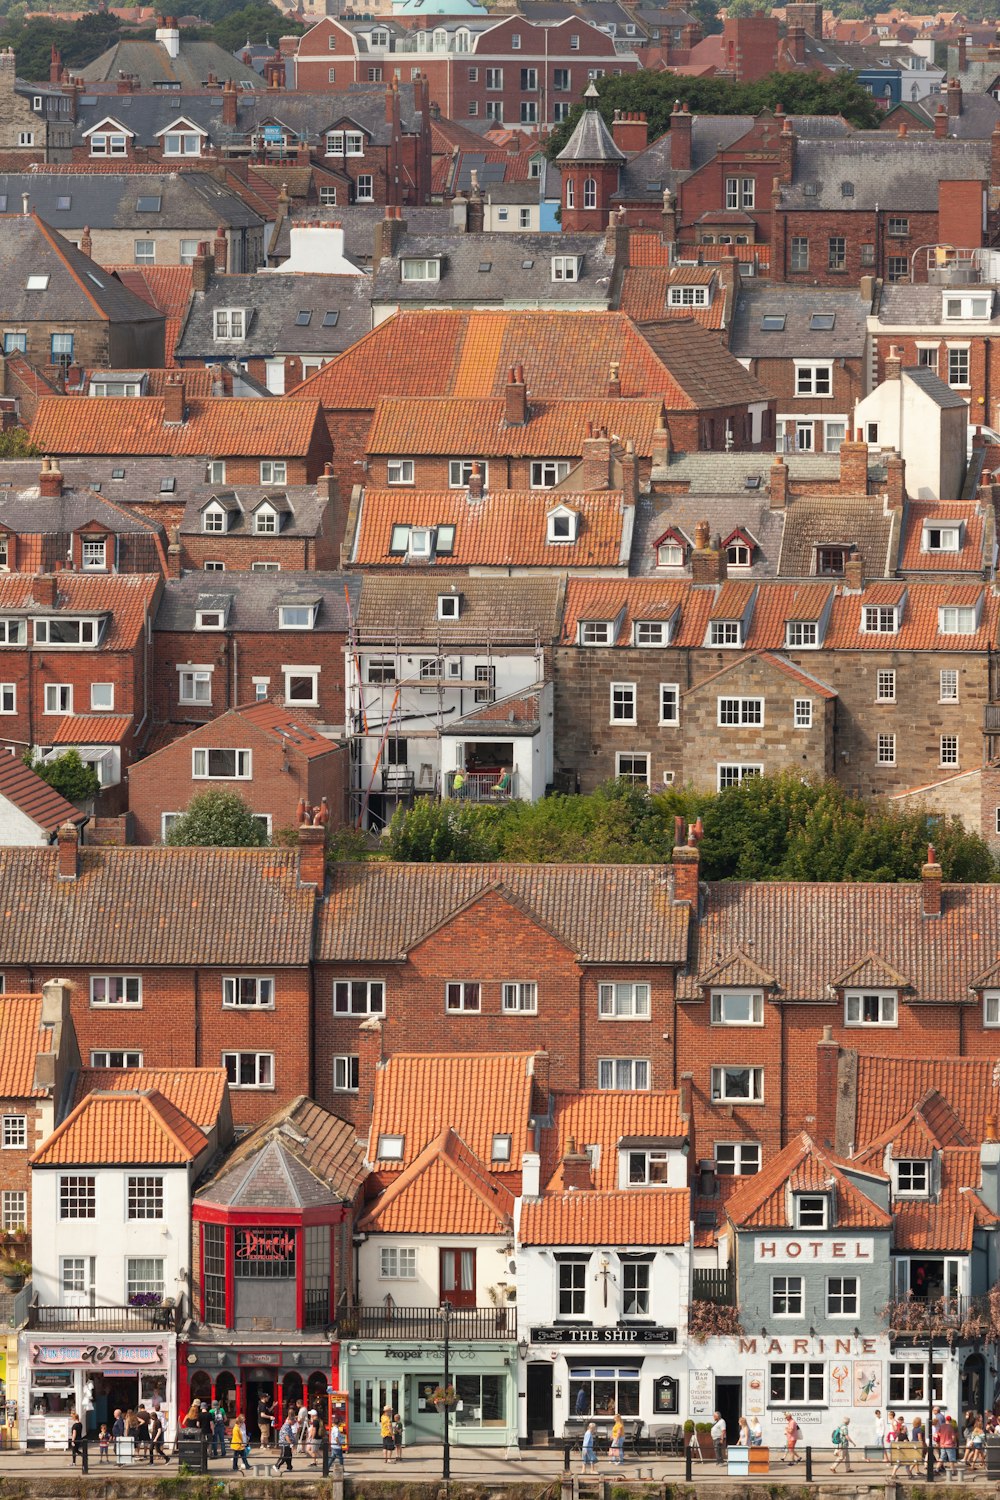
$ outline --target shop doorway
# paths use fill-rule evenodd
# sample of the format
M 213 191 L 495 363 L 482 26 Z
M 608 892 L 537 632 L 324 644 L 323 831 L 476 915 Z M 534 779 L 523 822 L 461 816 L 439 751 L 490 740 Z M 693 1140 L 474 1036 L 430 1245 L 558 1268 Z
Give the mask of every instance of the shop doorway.
M 742 1379 L 738 1377 L 717 1377 L 715 1384 L 715 1405 L 726 1423 L 727 1443 L 735 1444 L 739 1436 L 739 1417 L 741 1413 L 742 1395 Z
M 282 1415 L 287 1414 L 292 1404 L 301 1405 L 303 1398 L 303 1387 L 301 1375 L 295 1371 L 290 1371 L 284 1377 L 282 1383 Z
M 252 1378 L 248 1377 L 245 1382 L 245 1410 L 248 1432 L 254 1442 L 260 1443 L 260 1428 L 258 1418 L 258 1408 L 261 1397 L 266 1395 L 274 1398 L 274 1377 L 262 1378 Z
M 545 1442 L 553 1431 L 553 1366 L 551 1361 L 529 1363 L 527 1367 L 527 1392 L 526 1396 L 528 1441 L 532 1444 Z
M 115 1410 L 120 1409 L 123 1414 L 137 1409 L 139 1402 L 139 1384 L 138 1375 L 111 1375 L 94 1374 L 94 1418 L 98 1428 L 105 1422 L 110 1430 L 113 1424 Z
M 236 1413 L 236 1377 L 231 1371 L 220 1371 L 217 1376 L 215 1384 L 216 1400 L 222 1402 L 227 1413 L 231 1417 Z
M 307 1398 L 309 1410 L 316 1410 L 323 1422 L 328 1425 L 328 1395 L 329 1375 L 319 1371 L 314 1371 L 309 1375 L 307 1383 Z

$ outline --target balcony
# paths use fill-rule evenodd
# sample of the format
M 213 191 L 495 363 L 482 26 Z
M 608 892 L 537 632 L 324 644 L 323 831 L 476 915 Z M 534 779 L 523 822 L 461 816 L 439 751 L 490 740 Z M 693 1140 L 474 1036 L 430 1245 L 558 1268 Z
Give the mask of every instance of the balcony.
M 720 1269 L 693 1269 L 692 1300 L 723 1306 L 736 1306 L 735 1276 L 731 1267 Z
M 73 1306 L 41 1305 L 34 1302 L 28 1308 L 27 1327 L 51 1333 L 55 1332 L 88 1335 L 97 1333 L 178 1332 L 181 1324 L 181 1309 L 179 1305 L 143 1306 Z
M 444 1342 L 445 1317 L 439 1308 L 393 1306 L 356 1307 L 340 1315 L 337 1320 L 338 1337 L 383 1340 L 387 1338 Z M 516 1310 L 512 1307 L 490 1307 L 486 1308 L 456 1308 L 451 1311 L 449 1323 L 449 1340 L 514 1340 L 517 1332 Z
M 938 1344 L 947 1345 L 997 1340 L 1000 1336 L 1000 1307 L 994 1307 L 993 1300 L 989 1295 L 952 1295 L 929 1299 L 909 1295 L 886 1304 L 882 1314 L 892 1341 L 906 1343 L 927 1343 L 929 1339 Z
M 486 771 L 447 772 L 445 780 L 445 795 L 450 799 L 474 803 L 502 803 L 518 798 L 518 772 L 514 769 L 497 768 Z M 455 778 L 460 773 L 465 779 L 456 790 Z

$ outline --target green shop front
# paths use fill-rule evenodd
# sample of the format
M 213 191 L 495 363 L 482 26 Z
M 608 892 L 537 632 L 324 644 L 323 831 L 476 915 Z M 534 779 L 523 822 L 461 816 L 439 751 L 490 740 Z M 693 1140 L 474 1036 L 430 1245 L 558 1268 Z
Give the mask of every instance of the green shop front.
M 341 1388 L 348 1393 L 351 1446 L 360 1447 L 380 1445 L 380 1415 L 386 1406 L 402 1415 L 405 1445 L 443 1443 L 445 1408 L 433 1399 L 446 1389 L 445 1343 L 442 1319 L 436 1313 L 426 1318 L 392 1319 L 395 1326 L 381 1336 L 351 1338 L 341 1333 Z M 518 1353 L 512 1330 L 501 1329 L 488 1311 L 472 1310 L 472 1321 L 456 1312 L 447 1345 L 447 1385 L 455 1392 L 448 1418 L 451 1443 L 458 1445 L 504 1447 L 516 1442 Z

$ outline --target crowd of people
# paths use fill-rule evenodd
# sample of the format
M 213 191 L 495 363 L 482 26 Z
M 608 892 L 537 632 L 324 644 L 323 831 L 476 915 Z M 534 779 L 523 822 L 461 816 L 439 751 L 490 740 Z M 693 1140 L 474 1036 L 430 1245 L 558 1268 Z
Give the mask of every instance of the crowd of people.
M 317 1409 L 292 1402 L 286 1410 L 276 1433 L 277 1454 L 270 1472 L 276 1476 L 293 1470 L 293 1457 L 297 1453 L 308 1460 L 307 1467 L 321 1467 L 324 1440 L 328 1438 L 331 1463 L 344 1464 L 346 1437 L 342 1428 L 335 1422 L 328 1428 Z M 240 1412 L 230 1416 L 223 1402 L 204 1403 L 195 1398 L 183 1420 L 184 1431 L 203 1433 L 208 1441 L 210 1457 L 220 1457 L 231 1452 L 233 1472 L 238 1472 L 241 1466 L 248 1471 L 251 1440 L 245 1416 Z M 275 1445 L 274 1416 L 269 1396 L 261 1398 L 258 1412 L 261 1450 L 270 1453 Z

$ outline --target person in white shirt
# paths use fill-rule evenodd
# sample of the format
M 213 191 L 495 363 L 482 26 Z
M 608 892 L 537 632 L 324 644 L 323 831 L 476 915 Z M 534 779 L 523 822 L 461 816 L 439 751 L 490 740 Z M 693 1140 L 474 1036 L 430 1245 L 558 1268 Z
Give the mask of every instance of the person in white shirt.
M 720 1413 L 717 1409 L 713 1414 L 714 1418 L 710 1431 L 714 1449 L 716 1463 L 722 1465 L 725 1461 L 726 1437 L 727 1433 L 726 1424 Z

